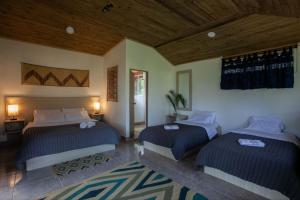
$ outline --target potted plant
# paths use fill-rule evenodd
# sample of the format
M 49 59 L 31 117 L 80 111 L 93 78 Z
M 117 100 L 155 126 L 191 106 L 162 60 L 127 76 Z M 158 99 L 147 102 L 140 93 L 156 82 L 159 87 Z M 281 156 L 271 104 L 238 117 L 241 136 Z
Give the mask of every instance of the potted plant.
M 177 108 L 178 110 L 180 103 L 185 109 L 186 105 L 186 101 L 184 97 L 180 94 L 175 92 L 172 90 L 170 90 L 168 94 L 166 96 L 172 106 L 174 110 L 174 117 L 177 117 L 178 113 L 177 112 Z

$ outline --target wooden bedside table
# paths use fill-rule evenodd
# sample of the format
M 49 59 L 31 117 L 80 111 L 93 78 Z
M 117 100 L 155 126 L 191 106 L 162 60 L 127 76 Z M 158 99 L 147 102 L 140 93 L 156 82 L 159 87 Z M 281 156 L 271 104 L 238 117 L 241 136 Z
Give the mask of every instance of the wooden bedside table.
M 91 113 L 90 116 L 91 118 L 96 120 L 99 121 L 104 122 L 104 113 L 100 113 L 96 114 L 97 113 Z
M 21 142 L 21 137 L 22 131 L 25 125 L 25 120 L 23 119 L 18 119 L 16 120 L 6 120 L 4 121 L 4 125 L 5 133 L 7 137 L 7 143 L 10 144 L 17 144 Z

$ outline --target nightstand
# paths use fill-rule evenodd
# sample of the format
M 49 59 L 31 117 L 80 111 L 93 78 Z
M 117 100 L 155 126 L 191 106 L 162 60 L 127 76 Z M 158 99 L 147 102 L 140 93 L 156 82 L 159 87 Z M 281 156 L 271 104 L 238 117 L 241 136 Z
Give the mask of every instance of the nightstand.
M 96 113 L 98 114 L 94 113 L 91 113 L 90 116 L 91 118 L 97 120 L 98 121 L 102 121 L 103 123 L 104 119 L 104 113 Z
M 23 119 L 18 119 L 16 120 L 6 120 L 4 121 L 4 125 L 5 133 L 7 137 L 7 143 L 10 144 L 16 144 L 21 142 L 21 137 L 22 131 L 25 125 L 25 120 Z

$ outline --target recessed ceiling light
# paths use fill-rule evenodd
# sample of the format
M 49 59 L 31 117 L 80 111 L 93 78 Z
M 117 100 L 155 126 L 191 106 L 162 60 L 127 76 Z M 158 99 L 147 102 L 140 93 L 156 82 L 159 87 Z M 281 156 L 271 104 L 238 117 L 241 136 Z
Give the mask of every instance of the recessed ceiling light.
M 71 26 L 67 26 L 66 29 L 66 33 L 70 34 L 74 34 L 75 33 L 75 29 Z
M 215 32 L 208 32 L 208 34 L 207 34 L 209 38 L 213 38 L 217 35 L 216 34 Z
M 105 13 L 109 12 L 113 9 L 114 5 L 110 2 L 109 2 L 102 8 L 102 12 Z

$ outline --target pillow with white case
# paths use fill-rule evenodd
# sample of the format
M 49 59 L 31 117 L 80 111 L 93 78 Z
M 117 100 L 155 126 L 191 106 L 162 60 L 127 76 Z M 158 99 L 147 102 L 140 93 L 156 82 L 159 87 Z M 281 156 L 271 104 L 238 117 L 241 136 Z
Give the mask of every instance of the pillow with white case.
M 38 109 L 33 111 L 35 112 L 33 113 L 34 117 L 34 123 L 51 123 L 64 122 L 64 116 L 63 112 L 59 109 L 44 109 L 38 110 Z
M 246 129 L 260 131 L 265 132 L 271 134 L 280 134 L 282 133 L 284 129 L 284 125 L 282 121 L 282 120 L 277 117 L 259 116 L 251 116 L 249 120 L 249 125 Z
M 205 111 L 195 111 L 189 118 L 187 121 L 195 123 L 204 124 L 215 124 L 216 122 L 216 114 L 215 112 Z
M 90 120 L 90 118 L 86 109 L 82 108 L 63 108 L 64 118 L 65 116 L 65 121 L 77 121 Z

